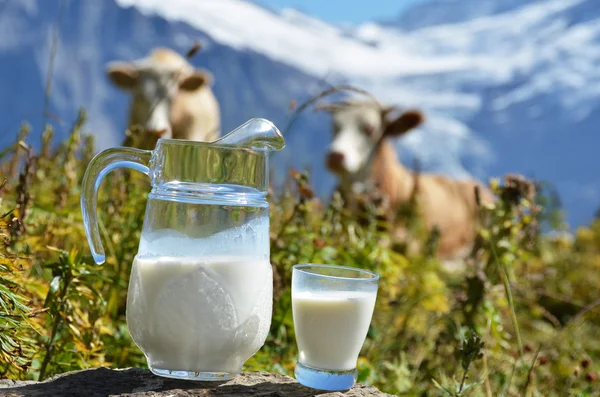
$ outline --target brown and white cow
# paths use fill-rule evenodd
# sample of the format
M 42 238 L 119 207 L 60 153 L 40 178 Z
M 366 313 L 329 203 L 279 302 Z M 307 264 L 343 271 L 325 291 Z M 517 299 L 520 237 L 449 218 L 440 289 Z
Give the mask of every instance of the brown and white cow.
M 425 227 L 430 230 L 437 226 L 440 236 L 437 255 L 445 262 L 463 258 L 470 252 L 476 235 L 477 215 L 477 206 L 475 196 L 475 186 L 479 186 L 481 202 L 487 203 L 493 200 L 491 192 L 479 182 L 474 180 L 456 180 L 440 175 L 421 173 L 417 175 L 403 166 L 399 160 L 391 139 L 402 135 L 419 126 L 424 120 L 423 114 L 417 110 L 407 110 L 395 118 L 390 118 L 395 108 L 385 108 L 373 100 L 367 101 L 349 101 L 320 106 L 320 108 L 330 111 L 333 117 L 333 139 L 330 145 L 327 157 L 327 167 L 338 176 L 341 193 L 347 198 L 353 192 L 377 189 L 386 197 L 389 204 L 387 211 L 394 213 L 415 194 L 417 203 L 422 214 Z M 406 238 L 406 229 L 391 216 L 394 225 L 392 235 L 397 238 Z
M 118 87 L 131 93 L 132 97 L 129 113 L 129 129 L 138 126 L 144 129 L 143 135 L 134 140 L 129 139 L 128 146 L 134 146 L 146 149 L 153 149 L 159 137 L 202 141 L 211 141 L 217 139 L 220 133 L 220 108 L 211 88 L 213 78 L 211 73 L 205 70 L 194 68 L 183 56 L 168 48 L 156 48 L 147 57 L 130 62 L 117 61 L 109 63 L 106 70 L 109 79 Z

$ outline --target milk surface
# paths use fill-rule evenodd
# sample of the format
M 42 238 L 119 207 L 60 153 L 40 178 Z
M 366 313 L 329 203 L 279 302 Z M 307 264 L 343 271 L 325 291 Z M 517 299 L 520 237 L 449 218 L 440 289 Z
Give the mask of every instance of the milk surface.
M 175 257 L 137 254 L 132 267 L 127 306 L 127 324 L 133 340 L 144 352 L 151 367 L 164 370 L 202 372 L 238 372 L 245 361 L 253 355 L 264 343 L 270 326 L 272 306 L 272 267 L 267 259 L 233 256 Z
M 294 292 L 292 296 L 293 318 L 300 363 L 317 369 L 340 370 L 351 370 L 355 368 L 358 357 L 368 331 L 376 299 L 376 292 L 350 292 L 338 291 L 306 292 Z

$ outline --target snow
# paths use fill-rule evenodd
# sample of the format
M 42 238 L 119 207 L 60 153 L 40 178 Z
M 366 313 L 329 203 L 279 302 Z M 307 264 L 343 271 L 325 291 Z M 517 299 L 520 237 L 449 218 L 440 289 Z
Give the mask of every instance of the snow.
M 464 68 L 465 58 L 451 58 L 441 63 L 429 57 L 419 58 L 413 51 L 403 47 L 402 41 L 376 48 L 351 37 L 339 28 L 334 27 L 316 19 L 292 10 L 284 10 L 281 16 L 251 3 L 235 0 L 219 0 L 196 2 L 188 0 L 175 0 L 167 2 L 160 0 L 116 0 L 122 6 L 129 6 L 133 5 L 143 12 L 149 14 L 158 14 L 170 20 L 183 21 L 207 33 L 218 42 L 239 49 L 249 49 L 267 55 L 273 59 L 293 65 L 311 74 L 323 75 L 332 70 L 351 76 L 375 76 L 382 78 L 403 74 L 420 73 L 424 71 L 445 71 Z
M 158 14 L 170 20 L 183 21 L 207 33 L 217 41 L 238 49 L 249 49 L 267 55 L 273 59 L 293 65 L 309 73 L 321 76 L 333 71 L 352 77 L 374 77 L 385 79 L 394 76 L 467 70 L 484 72 L 494 79 L 507 80 L 518 70 L 531 69 L 540 58 L 535 35 L 515 49 L 515 38 L 526 36 L 527 32 L 537 31 L 543 36 L 564 31 L 564 26 L 544 26 L 548 19 L 585 0 L 554 0 L 527 6 L 500 16 L 482 17 L 463 24 L 435 26 L 408 33 L 370 23 L 359 26 L 351 33 L 294 10 L 287 9 L 277 14 L 252 3 L 238 0 L 207 0 L 203 1 L 181 0 L 116 0 L 122 6 L 134 6 L 148 14 Z M 594 38 L 594 33 L 581 27 L 573 39 Z

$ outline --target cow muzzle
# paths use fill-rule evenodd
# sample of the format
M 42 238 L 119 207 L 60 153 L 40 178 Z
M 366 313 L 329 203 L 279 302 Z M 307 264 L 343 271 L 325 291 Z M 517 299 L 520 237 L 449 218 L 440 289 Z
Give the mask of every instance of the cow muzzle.
M 336 173 L 341 173 L 345 172 L 344 161 L 345 157 L 343 153 L 335 151 L 328 153 L 326 162 L 327 164 L 327 168 L 332 171 Z

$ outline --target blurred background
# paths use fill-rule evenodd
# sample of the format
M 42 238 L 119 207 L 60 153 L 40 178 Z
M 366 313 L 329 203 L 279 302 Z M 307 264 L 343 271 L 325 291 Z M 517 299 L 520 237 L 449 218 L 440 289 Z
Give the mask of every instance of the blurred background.
M 102 267 L 93 263 L 84 233 L 80 203 L 83 174 L 95 152 L 142 138 L 151 143 L 177 114 L 182 125 L 195 125 L 167 94 L 190 90 L 206 92 L 204 74 L 132 72 L 131 65 L 158 47 L 168 47 L 195 66 L 210 71 L 223 135 L 254 117 L 271 119 L 283 132 L 288 147 L 272 156 L 275 188 L 270 191 L 270 251 L 274 286 L 273 315 L 267 343 L 244 365 L 244 371 L 258 370 L 293 375 L 297 355 L 290 292 L 292 266 L 298 263 L 329 263 L 372 270 L 381 275 L 375 313 L 358 364 L 358 380 L 391 394 L 409 396 L 465 396 L 600 397 L 600 178 L 598 171 L 600 104 L 600 0 L 591 0 L 57 0 L 0 0 L 0 374 L 0 378 L 43 380 L 63 372 L 104 366 L 114 368 L 145 367 L 146 359 L 130 338 L 125 317 L 130 269 L 138 248 L 149 186 L 147 177 L 137 172 L 112 172 L 101 185 L 98 204 L 102 239 L 108 255 Z M 422 109 L 426 121 L 377 152 L 382 165 L 396 149 L 405 167 L 484 181 L 499 199 L 493 204 L 476 206 L 473 191 L 450 185 L 456 201 L 427 188 L 427 177 L 391 206 L 374 188 L 356 197 L 358 212 L 344 205 L 352 202 L 333 192 L 338 180 L 324 165 L 333 127 L 330 113 L 315 111 L 315 104 L 342 99 L 347 91 L 321 98 L 322 91 L 347 85 L 368 91 L 385 105 Z M 136 114 L 151 114 L 153 123 L 127 131 L 131 93 L 119 88 L 107 77 L 107 64 L 123 60 L 117 82 L 149 94 L 136 105 Z M 397 173 L 384 174 L 390 167 L 375 168 L 375 182 L 402 195 L 411 186 Z M 466 257 L 448 265 L 439 250 L 448 236 Z M 477 210 L 478 230 L 468 237 L 474 219 L 460 219 L 462 198 Z M 347 130 L 374 137 L 375 122 L 363 120 Z M 361 157 L 347 144 L 330 160 Z M 206 100 L 194 115 L 212 122 L 210 102 Z M 431 196 L 428 208 L 415 194 L 421 188 Z M 410 124 L 421 120 L 418 114 L 406 112 Z M 451 227 L 428 229 L 428 220 Z M 473 237 L 469 253 L 461 245 Z M 361 135 L 343 134 L 356 142 Z M 543 186 L 536 193 L 532 179 Z M 342 117 L 337 124 L 352 124 Z
M 488 178 L 516 172 L 545 182 L 556 191 L 555 204 L 563 206 L 570 228 L 589 223 L 600 205 L 600 181 L 597 156 L 600 138 L 596 130 L 600 92 L 600 3 L 596 0 L 372 0 L 368 1 L 234 0 L 87 0 L 4 0 L 0 2 L 0 131 L 0 147 L 12 145 L 22 121 L 32 124 L 31 142 L 37 142 L 45 123 L 53 124 L 59 142 L 66 137 L 81 105 L 89 112 L 86 129 L 96 137 L 96 150 L 121 144 L 125 132 L 129 96 L 110 84 L 105 73 L 106 62 L 144 57 L 153 47 L 166 46 L 184 54 L 198 40 L 203 48 L 190 62 L 214 73 L 213 89 L 221 107 L 222 132 L 227 132 L 253 117 L 267 117 L 282 129 L 290 122 L 290 101 L 302 102 L 331 85 L 350 84 L 371 91 L 381 102 L 424 109 L 428 122 L 396 142 L 403 162 L 410 167 L 417 158 L 423 169 L 460 177 Z M 331 137 L 329 116 L 307 110 L 287 132 L 288 148 L 275 156 L 276 179 L 281 181 L 290 167 L 310 170 L 317 195 L 328 198 L 336 181 L 324 166 L 325 149 Z

